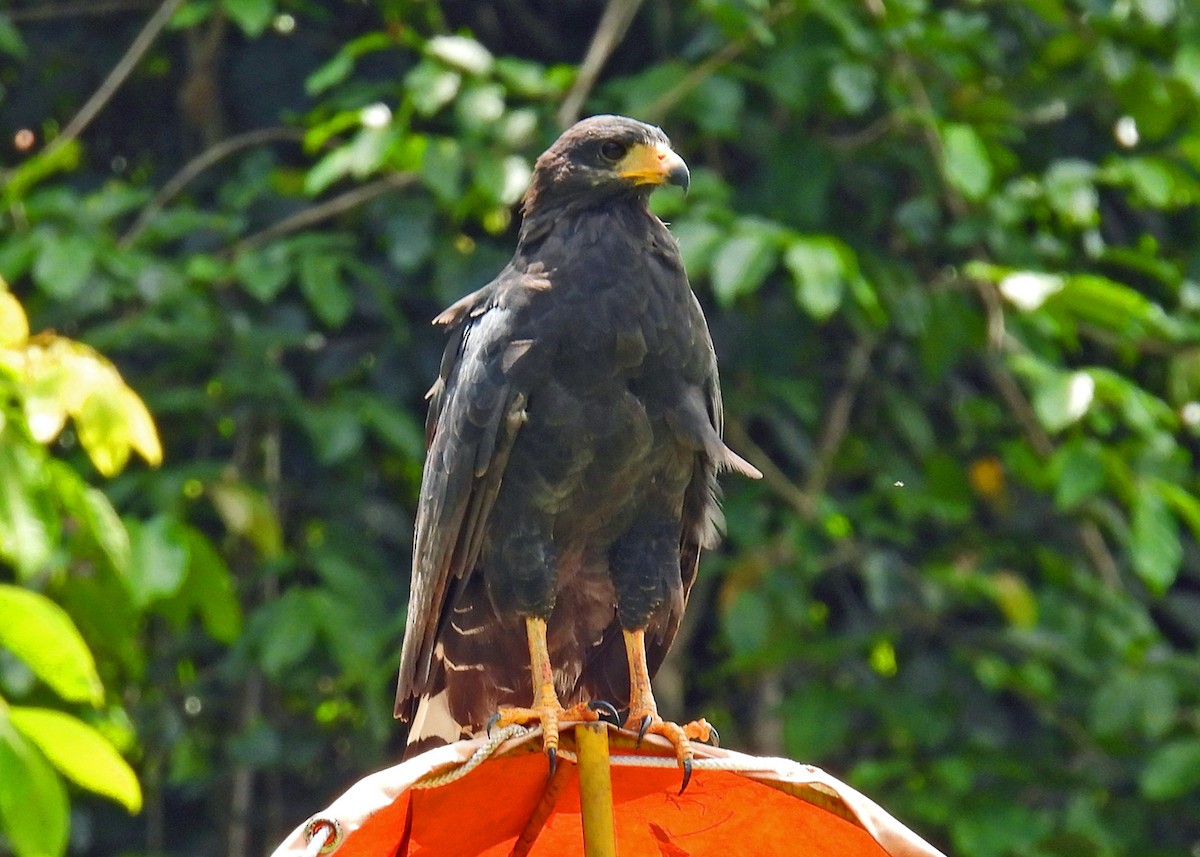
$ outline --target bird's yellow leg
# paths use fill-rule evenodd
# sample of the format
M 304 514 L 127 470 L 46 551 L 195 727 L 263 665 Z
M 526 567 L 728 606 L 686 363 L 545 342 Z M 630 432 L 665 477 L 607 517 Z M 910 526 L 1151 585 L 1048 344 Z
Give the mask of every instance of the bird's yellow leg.
M 684 773 L 680 794 L 685 790 L 691 778 L 693 763 L 693 752 L 690 742 L 696 740 L 707 743 L 716 739 L 716 732 L 703 718 L 682 726 L 669 721 L 665 721 L 659 716 L 653 694 L 646 658 L 644 630 L 623 631 L 631 681 L 630 705 L 626 728 L 637 731 L 640 739 L 646 734 L 657 734 L 667 738 L 675 748 L 678 761 Z
M 549 657 L 546 633 L 546 623 L 544 619 L 529 617 L 526 622 L 533 686 L 533 704 L 530 708 L 510 707 L 501 708 L 489 723 L 489 729 L 516 724 L 525 725 L 539 722 L 543 730 L 543 749 L 550 759 L 551 775 L 555 768 L 560 729 L 560 724 L 599 720 L 599 714 L 585 702 L 565 710 L 558 699 L 554 684 L 553 669 Z

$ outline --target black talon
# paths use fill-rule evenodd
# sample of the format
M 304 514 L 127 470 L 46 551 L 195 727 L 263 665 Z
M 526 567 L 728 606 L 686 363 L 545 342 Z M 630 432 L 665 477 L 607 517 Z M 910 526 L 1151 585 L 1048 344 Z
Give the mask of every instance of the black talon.
M 619 717 L 619 713 L 611 703 L 605 700 L 591 700 L 587 705 L 590 710 L 597 712 L 601 721 L 607 722 L 619 728 L 621 724 Z
M 693 770 L 693 764 L 691 759 L 685 759 L 683 763 L 683 768 L 684 772 L 682 784 L 678 794 L 681 796 L 687 788 L 691 779 Z
M 715 727 L 709 725 L 710 733 L 705 743 L 713 747 L 719 748 L 720 744 L 720 738 L 719 733 Z
M 648 714 L 643 717 L 638 731 L 637 746 L 639 747 L 652 722 L 652 716 Z
M 487 721 L 485 734 L 489 738 L 493 728 L 499 721 L 501 717 L 500 713 L 496 712 L 491 715 Z
M 553 779 L 557 766 L 557 752 L 556 748 L 552 747 L 545 750 L 549 760 L 549 766 L 548 781 Z

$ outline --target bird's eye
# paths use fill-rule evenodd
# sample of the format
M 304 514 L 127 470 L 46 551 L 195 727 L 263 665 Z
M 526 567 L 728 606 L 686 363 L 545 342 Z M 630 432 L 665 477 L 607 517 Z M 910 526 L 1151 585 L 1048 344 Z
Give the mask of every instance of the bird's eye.
M 625 156 L 628 150 L 626 146 L 619 142 L 610 140 L 603 143 L 600 148 L 600 153 L 606 160 L 614 162 L 618 161 Z

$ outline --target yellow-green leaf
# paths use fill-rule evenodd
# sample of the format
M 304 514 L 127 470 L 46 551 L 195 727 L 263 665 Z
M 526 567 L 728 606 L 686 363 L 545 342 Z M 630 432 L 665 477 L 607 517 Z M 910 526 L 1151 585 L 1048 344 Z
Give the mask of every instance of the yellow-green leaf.
M 13 295 L 6 291 L 0 291 L 0 347 L 11 347 L 20 345 L 25 342 L 29 334 L 28 320 L 21 305 Z
M 123 386 L 120 397 L 127 418 L 130 445 L 151 465 L 158 466 L 162 460 L 162 446 L 152 416 L 143 401 L 132 389 Z
M 46 759 L 11 723 L 4 708 L 0 706 L 0 825 L 16 857 L 61 857 L 66 851 L 69 829 L 68 801 L 62 782 Z
M 14 654 L 61 697 L 68 701 L 98 704 L 103 700 L 103 688 L 96 670 L 94 658 L 71 618 L 56 604 L 41 594 L 8 584 L 0 584 L 0 614 L 4 619 L 0 624 L 0 645 Z
M 105 476 L 114 476 L 126 465 L 131 448 L 131 431 L 127 412 L 123 406 L 122 387 L 115 384 L 102 384 L 95 387 L 84 400 L 75 418 L 80 442 L 99 472 Z
M 142 792 L 135 773 L 111 743 L 96 729 L 69 714 L 50 709 L 11 706 L 8 713 L 13 725 L 42 752 L 59 771 L 78 786 L 116 801 L 132 813 L 138 812 L 142 805 Z

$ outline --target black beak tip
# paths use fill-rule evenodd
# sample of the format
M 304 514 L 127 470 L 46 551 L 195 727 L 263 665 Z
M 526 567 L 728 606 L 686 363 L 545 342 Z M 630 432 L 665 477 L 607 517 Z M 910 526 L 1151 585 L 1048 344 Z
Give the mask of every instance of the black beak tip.
M 667 176 L 668 184 L 680 187 L 686 194 L 690 186 L 690 173 L 686 165 L 681 161 L 670 168 Z

